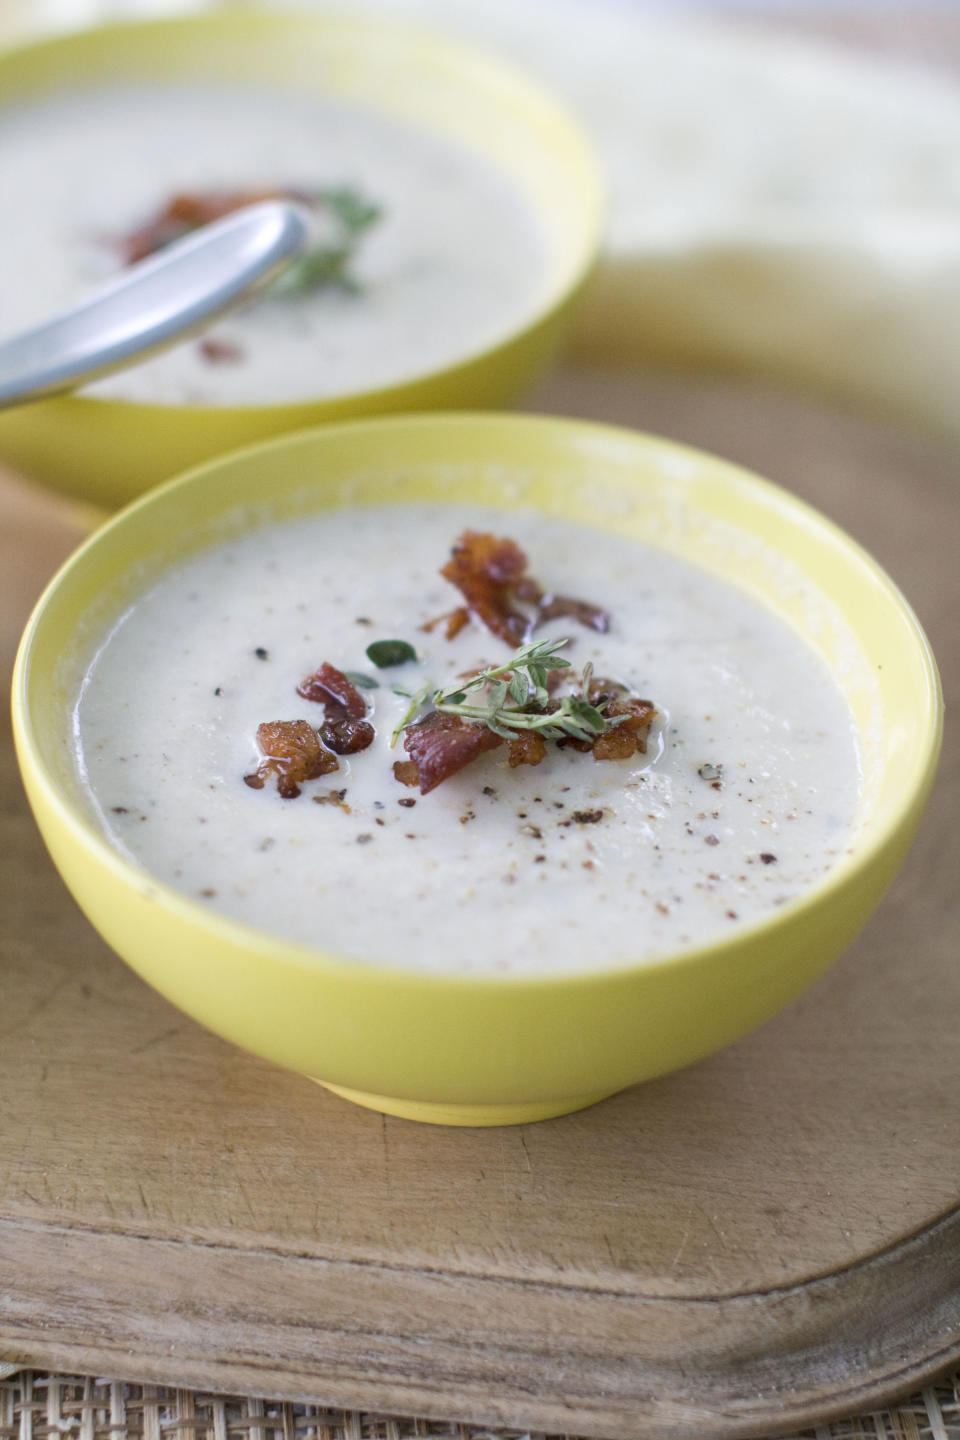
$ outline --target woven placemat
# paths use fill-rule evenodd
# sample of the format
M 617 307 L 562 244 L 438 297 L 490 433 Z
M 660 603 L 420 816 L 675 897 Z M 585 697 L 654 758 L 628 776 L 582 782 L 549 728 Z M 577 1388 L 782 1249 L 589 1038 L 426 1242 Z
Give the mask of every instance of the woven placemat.
M 0 1381 L 0 1440 L 162 1440 L 162 1436 L 181 1440 L 406 1440 L 410 1437 L 435 1437 L 468 1440 L 560 1440 L 555 1437 L 514 1430 L 491 1430 L 469 1425 L 330 1408 L 322 1404 L 273 1401 L 260 1397 L 225 1395 L 106 1379 L 21 1370 Z M 960 1371 L 885 1410 L 797 1432 L 788 1440 L 960 1440 Z

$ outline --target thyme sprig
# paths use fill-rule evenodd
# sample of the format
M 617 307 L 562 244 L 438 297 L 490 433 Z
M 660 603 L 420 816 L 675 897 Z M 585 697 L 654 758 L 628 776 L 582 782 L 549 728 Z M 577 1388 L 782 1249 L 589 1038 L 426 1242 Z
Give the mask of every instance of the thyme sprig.
M 410 702 L 400 721 L 392 733 L 390 744 L 391 748 L 395 747 L 397 740 L 404 729 L 414 720 L 432 692 L 433 687 L 431 682 L 427 682 L 413 695 L 394 686 L 394 693 L 403 696 L 409 696 Z
M 310 198 L 313 205 L 323 209 L 332 222 L 332 234 L 329 242 L 312 247 L 290 265 L 269 288 L 273 296 L 297 295 L 325 286 L 330 286 L 355 294 L 360 288 L 350 269 L 359 240 L 366 230 L 382 217 L 383 212 L 380 206 L 349 186 L 341 186 L 313 192 Z
M 392 737 L 392 746 L 425 704 L 437 712 L 484 724 L 494 733 L 508 741 L 519 731 L 534 731 L 551 740 L 569 737 L 589 743 L 626 717 L 608 719 L 599 708 L 588 701 L 592 666 L 585 666 L 581 696 L 564 695 L 553 709 L 547 685 L 549 671 L 571 668 L 570 662 L 556 653 L 570 642 L 566 637 L 554 640 L 546 639 L 526 644 L 502 665 L 489 667 L 456 684 L 436 690 L 429 683 L 416 693 Z M 477 691 L 487 692 L 471 702 Z

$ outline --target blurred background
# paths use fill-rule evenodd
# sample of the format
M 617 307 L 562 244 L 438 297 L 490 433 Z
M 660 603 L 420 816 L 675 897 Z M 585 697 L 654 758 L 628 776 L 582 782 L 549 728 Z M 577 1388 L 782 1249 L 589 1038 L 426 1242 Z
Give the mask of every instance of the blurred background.
M 330 8 L 409 20 L 498 51 L 532 71 L 576 110 L 599 150 L 610 193 L 609 232 L 600 270 L 578 320 L 572 353 L 589 363 L 629 363 L 739 374 L 821 395 L 958 441 L 960 435 L 953 379 L 960 365 L 960 10 L 958 0 L 590 0 L 306 0 L 288 8 Z M 0 0 L 0 42 L 111 19 L 240 7 L 236 0 Z

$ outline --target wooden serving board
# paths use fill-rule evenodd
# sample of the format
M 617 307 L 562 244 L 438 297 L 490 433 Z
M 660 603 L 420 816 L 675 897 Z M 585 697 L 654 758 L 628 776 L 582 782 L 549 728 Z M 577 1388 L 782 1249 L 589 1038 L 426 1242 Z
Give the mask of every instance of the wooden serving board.
M 960 1357 L 960 967 L 958 963 L 959 751 L 951 736 L 931 806 L 903 875 L 862 938 L 804 998 L 753 1036 L 705 1062 L 562 1120 L 496 1131 L 434 1129 L 360 1110 L 211 1036 L 146 988 L 92 933 L 55 876 L 25 808 L 6 730 L 2 742 L 0 916 L 0 1361 L 530 1429 L 640 1439 L 771 1434 L 870 1408 L 911 1388 Z M 738 385 L 566 368 L 541 388 L 531 407 L 611 419 L 686 439 L 752 465 L 809 497 L 872 548 L 911 597 L 938 651 L 949 695 L 960 667 L 956 613 L 960 501 L 953 459 L 923 441 L 809 402 Z M 65 505 L 0 476 L 0 565 L 4 664 L 36 592 L 82 529 Z

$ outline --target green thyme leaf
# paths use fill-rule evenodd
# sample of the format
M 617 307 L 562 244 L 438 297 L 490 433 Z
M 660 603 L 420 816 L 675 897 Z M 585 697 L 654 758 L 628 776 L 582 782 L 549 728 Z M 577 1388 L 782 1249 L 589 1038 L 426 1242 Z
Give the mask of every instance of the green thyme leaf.
M 495 682 L 491 687 L 487 699 L 488 708 L 495 713 L 503 710 L 508 694 L 508 683 L 503 680 Z
M 509 684 L 509 693 L 512 699 L 519 705 L 527 704 L 530 694 L 530 683 L 528 675 L 519 669 L 514 671 Z
M 540 640 L 522 647 L 503 665 L 488 668 L 469 678 L 437 692 L 436 700 L 449 703 L 457 693 L 485 687 L 504 676 L 511 676 L 519 670 L 526 670 L 530 678 L 528 689 L 539 683 L 532 678 L 535 672 L 540 676 L 539 687 L 545 686 L 547 669 L 569 668 L 570 662 L 554 653 L 570 642 L 566 637 L 555 640 Z
M 381 669 L 395 666 L 417 660 L 417 655 L 414 647 L 404 640 L 391 639 L 374 641 L 366 649 L 366 655 L 375 666 Z
M 326 286 L 356 293 L 360 288 L 349 273 L 348 268 L 354 248 L 346 243 L 312 248 L 291 263 L 288 267 L 270 286 L 270 295 L 277 297 L 300 294 Z
M 432 684 L 428 682 L 422 686 L 420 690 L 410 698 L 410 703 L 392 734 L 389 747 L 394 748 L 397 740 L 402 731 L 415 719 L 424 703 L 432 691 Z
M 566 697 L 564 703 L 569 712 L 588 727 L 595 730 L 597 734 L 603 733 L 607 725 L 607 721 L 600 711 L 585 699 L 576 697 Z
M 271 285 L 270 294 L 274 296 L 294 296 L 324 287 L 336 288 L 349 293 L 356 293 L 361 289 L 350 269 L 361 235 L 382 217 L 382 207 L 351 187 L 339 186 L 315 191 L 308 199 L 318 213 L 329 217 L 331 234 L 328 242 L 316 245 L 292 263 Z
M 344 228 L 353 236 L 358 235 L 382 217 L 382 207 L 351 187 L 341 186 L 315 192 L 317 200 L 326 204 L 336 216 Z
M 375 689 L 379 688 L 379 682 L 373 677 L 362 672 L 348 671 L 344 671 L 345 676 L 349 680 L 356 686 L 363 689 Z

